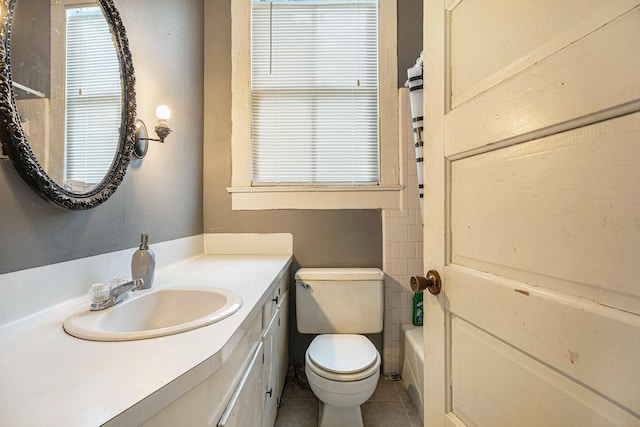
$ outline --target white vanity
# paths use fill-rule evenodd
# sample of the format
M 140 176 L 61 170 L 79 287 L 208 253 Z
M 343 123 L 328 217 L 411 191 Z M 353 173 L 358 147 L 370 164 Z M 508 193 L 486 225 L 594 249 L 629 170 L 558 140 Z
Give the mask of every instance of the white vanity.
M 88 296 L 64 302 L 46 310 L 0 327 L 0 424 L 15 426 L 45 425 L 50 426 L 176 426 L 273 426 L 288 366 L 287 318 L 290 254 L 236 255 L 195 255 L 158 269 L 153 289 L 206 286 L 232 290 L 242 298 L 242 307 L 230 316 L 211 325 L 168 336 L 130 341 L 103 342 L 78 339 L 65 333 L 61 322 L 75 313 L 88 307 Z M 17 280 L 13 277 L 0 277 L 0 297 L 7 294 L 6 288 Z
M 177 425 L 230 427 L 273 426 L 276 416 L 277 408 L 284 384 L 288 362 L 287 336 L 288 288 L 288 270 L 286 265 L 278 274 L 241 326 L 231 337 L 222 351 L 222 365 L 204 380 L 143 423 L 145 427 L 168 427 Z M 126 423 L 119 423 L 119 418 L 131 420 L 127 412 L 106 425 L 131 425 Z

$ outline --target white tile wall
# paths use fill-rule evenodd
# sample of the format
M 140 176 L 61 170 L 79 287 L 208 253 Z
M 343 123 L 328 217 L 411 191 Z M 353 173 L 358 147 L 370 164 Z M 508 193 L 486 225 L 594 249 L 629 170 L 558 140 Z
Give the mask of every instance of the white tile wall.
M 409 285 L 411 275 L 423 275 L 423 232 L 421 220 L 413 135 L 408 94 L 406 87 L 399 90 L 400 150 L 402 184 L 406 186 L 403 192 L 403 207 L 399 210 L 383 210 L 383 269 L 386 275 L 385 284 L 385 316 L 384 321 L 383 364 L 385 373 L 398 373 L 400 369 L 400 342 L 401 324 L 412 322 L 412 294 Z

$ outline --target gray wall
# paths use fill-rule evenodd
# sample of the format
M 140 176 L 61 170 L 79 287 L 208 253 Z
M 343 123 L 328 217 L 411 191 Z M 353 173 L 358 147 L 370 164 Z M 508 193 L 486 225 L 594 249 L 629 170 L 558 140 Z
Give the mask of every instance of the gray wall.
M 151 130 L 155 124 L 155 106 L 168 103 L 172 110 L 171 124 L 174 130 L 165 144 L 151 143 L 147 157 L 141 162 L 132 162 L 122 185 L 106 203 L 90 211 L 67 211 L 49 204 L 34 193 L 20 178 L 8 160 L 0 160 L 0 274 L 18 270 L 130 248 L 138 244 L 140 232 L 149 233 L 151 243 L 200 234 L 203 230 L 202 204 L 203 40 L 203 0 L 180 2 L 170 0 L 116 0 L 128 35 L 137 79 L 138 116 L 142 118 Z
M 398 50 L 398 87 L 403 87 L 407 79 L 407 69 L 413 66 L 422 50 L 423 0 L 398 0 L 398 30 L 397 34 Z
M 288 210 L 266 211 L 232 211 L 231 198 L 226 189 L 231 184 L 231 41 L 230 34 L 231 28 L 230 1 L 205 0 L 205 114 L 204 229 L 206 233 L 227 232 L 283 232 L 292 233 L 294 237 L 294 262 L 291 274 L 299 267 L 382 267 L 382 218 L 379 210 Z M 399 34 L 404 43 L 398 45 L 403 59 L 399 63 L 399 85 L 405 84 L 407 68 L 413 65 L 421 49 L 422 21 L 422 0 L 399 0 Z M 292 316 L 290 348 L 292 363 L 302 366 L 305 350 L 312 337 L 299 335 L 295 328 L 295 288 L 291 296 Z M 381 351 L 381 333 L 373 339 Z

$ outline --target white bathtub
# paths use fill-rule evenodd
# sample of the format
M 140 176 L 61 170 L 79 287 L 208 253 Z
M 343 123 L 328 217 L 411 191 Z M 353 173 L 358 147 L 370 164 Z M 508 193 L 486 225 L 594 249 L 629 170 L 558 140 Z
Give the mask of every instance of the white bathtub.
M 423 328 L 415 326 L 411 324 L 401 324 L 402 334 L 401 347 L 403 351 L 401 376 L 403 385 L 419 413 L 421 420 L 424 420 L 424 358 L 423 335 Z

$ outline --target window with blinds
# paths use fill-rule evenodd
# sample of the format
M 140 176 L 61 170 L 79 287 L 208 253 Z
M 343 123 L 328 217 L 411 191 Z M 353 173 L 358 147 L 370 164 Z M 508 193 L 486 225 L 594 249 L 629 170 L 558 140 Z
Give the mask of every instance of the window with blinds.
M 67 8 L 66 15 L 66 103 L 65 128 L 65 182 L 89 188 L 99 183 L 111 167 L 119 141 L 119 132 L 121 124 L 121 84 L 119 62 L 109 26 L 104 18 L 100 7 Z
M 280 1 L 252 0 L 251 49 L 251 129 L 252 185 L 379 185 L 378 68 L 378 6 L 376 0 L 286 0 Z

